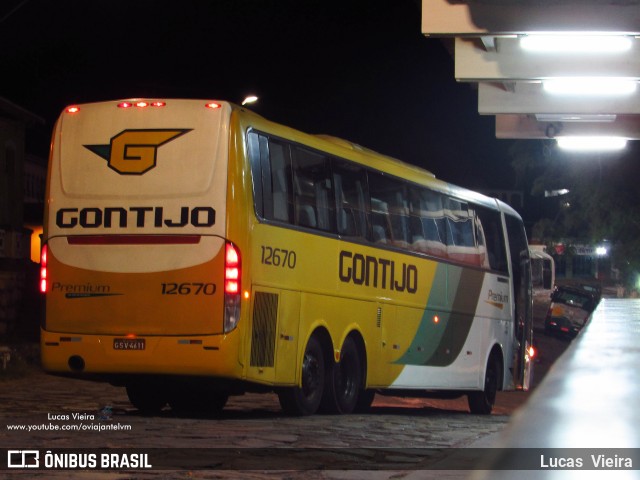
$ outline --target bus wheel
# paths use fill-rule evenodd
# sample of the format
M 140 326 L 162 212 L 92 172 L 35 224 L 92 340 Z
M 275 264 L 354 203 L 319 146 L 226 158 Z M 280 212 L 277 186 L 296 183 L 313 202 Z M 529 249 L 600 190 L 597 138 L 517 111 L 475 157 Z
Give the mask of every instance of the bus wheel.
M 319 407 L 323 394 L 325 378 L 325 367 L 323 351 L 319 341 L 313 335 L 309 340 L 303 357 L 301 386 L 286 388 L 278 392 L 279 399 L 281 406 L 285 412 L 294 415 L 310 415 L 316 413 Z
M 167 403 L 166 392 L 158 385 L 151 383 L 145 383 L 143 382 L 138 384 L 131 384 L 126 386 L 126 390 L 129 400 L 133 406 L 139 410 L 144 414 L 156 414 L 160 412 Z
M 354 411 L 358 403 L 359 394 L 363 385 L 362 376 L 362 364 L 357 347 L 354 341 L 351 337 L 347 337 L 343 345 L 341 350 L 339 363 L 333 365 L 332 371 L 328 373 L 322 405 L 321 407 L 324 412 L 347 414 Z
M 485 375 L 484 390 L 477 392 L 472 392 L 468 394 L 468 402 L 471 413 L 487 415 L 490 414 L 494 405 L 498 388 L 499 363 L 493 355 L 489 359 Z

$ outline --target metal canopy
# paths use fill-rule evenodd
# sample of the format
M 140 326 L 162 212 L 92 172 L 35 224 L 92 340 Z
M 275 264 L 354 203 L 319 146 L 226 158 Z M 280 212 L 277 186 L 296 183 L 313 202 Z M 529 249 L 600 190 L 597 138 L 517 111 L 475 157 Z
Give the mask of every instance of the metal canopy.
M 422 31 L 425 36 L 455 37 L 455 76 L 458 81 L 478 83 L 478 112 L 484 115 L 496 115 L 496 137 L 501 138 L 552 138 L 566 135 L 577 136 L 583 135 L 620 136 L 630 139 L 640 139 L 640 15 L 640 0 L 422 0 Z M 605 94 L 579 91 L 586 80 L 599 84 L 606 79 L 614 79 L 618 84 Z M 563 93 L 553 93 L 550 81 L 559 79 L 583 82 Z M 569 47 L 564 47 L 566 39 L 573 41 Z M 536 50 L 540 40 L 546 42 Z

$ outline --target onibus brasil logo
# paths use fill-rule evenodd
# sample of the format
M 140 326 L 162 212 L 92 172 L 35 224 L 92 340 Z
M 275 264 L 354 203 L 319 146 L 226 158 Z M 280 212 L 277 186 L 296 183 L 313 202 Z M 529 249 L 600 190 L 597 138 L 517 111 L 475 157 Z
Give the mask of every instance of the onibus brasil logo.
M 158 148 L 191 131 L 191 129 L 127 129 L 112 137 L 109 144 L 103 145 L 83 145 L 89 150 L 107 161 L 110 168 L 122 175 L 141 175 L 156 167 Z

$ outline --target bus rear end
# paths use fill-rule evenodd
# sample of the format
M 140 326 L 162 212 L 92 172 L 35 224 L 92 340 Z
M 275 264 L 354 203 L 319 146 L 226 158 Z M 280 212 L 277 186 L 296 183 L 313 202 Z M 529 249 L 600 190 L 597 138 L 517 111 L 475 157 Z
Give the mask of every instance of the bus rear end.
M 188 100 L 136 101 L 87 104 L 67 109 L 59 118 L 53 136 L 48 181 L 41 288 L 46 295 L 46 313 L 42 328 L 42 359 L 45 370 L 53 373 L 102 377 L 109 380 L 147 375 L 185 375 L 234 376 L 238 359 L 223 355 L 223 344 L 238 342 L 234 330 L 239 311 L 239 251 L 225 236 L 230 104 Z

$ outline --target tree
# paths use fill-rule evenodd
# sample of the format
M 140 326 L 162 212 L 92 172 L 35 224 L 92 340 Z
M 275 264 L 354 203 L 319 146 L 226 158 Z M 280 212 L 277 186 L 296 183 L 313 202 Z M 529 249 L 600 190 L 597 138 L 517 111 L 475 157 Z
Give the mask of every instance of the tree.
M 623 279 L 628 284 L 634 283 L 640 271 L 640 189 L 637 184 L 640 177 L 639 146 L 634 144 L 622 153 L 610 154 L 580 153 L 566 153 L 558 151 L 554 143 L 547 141 L 518 141 L 511 149 L 513 167 L 521 187 L 529 191 L 532 196 L 542 200 L 546 192 L 569 191 L 565 194 L 552 198 L 555 208 L 541 208 L 533 226 L 533 236 L 547 244 L 570 240 L 575 243 L 597 243 L 607 239 L 613 247 L 612 262 L 620 271 Z

